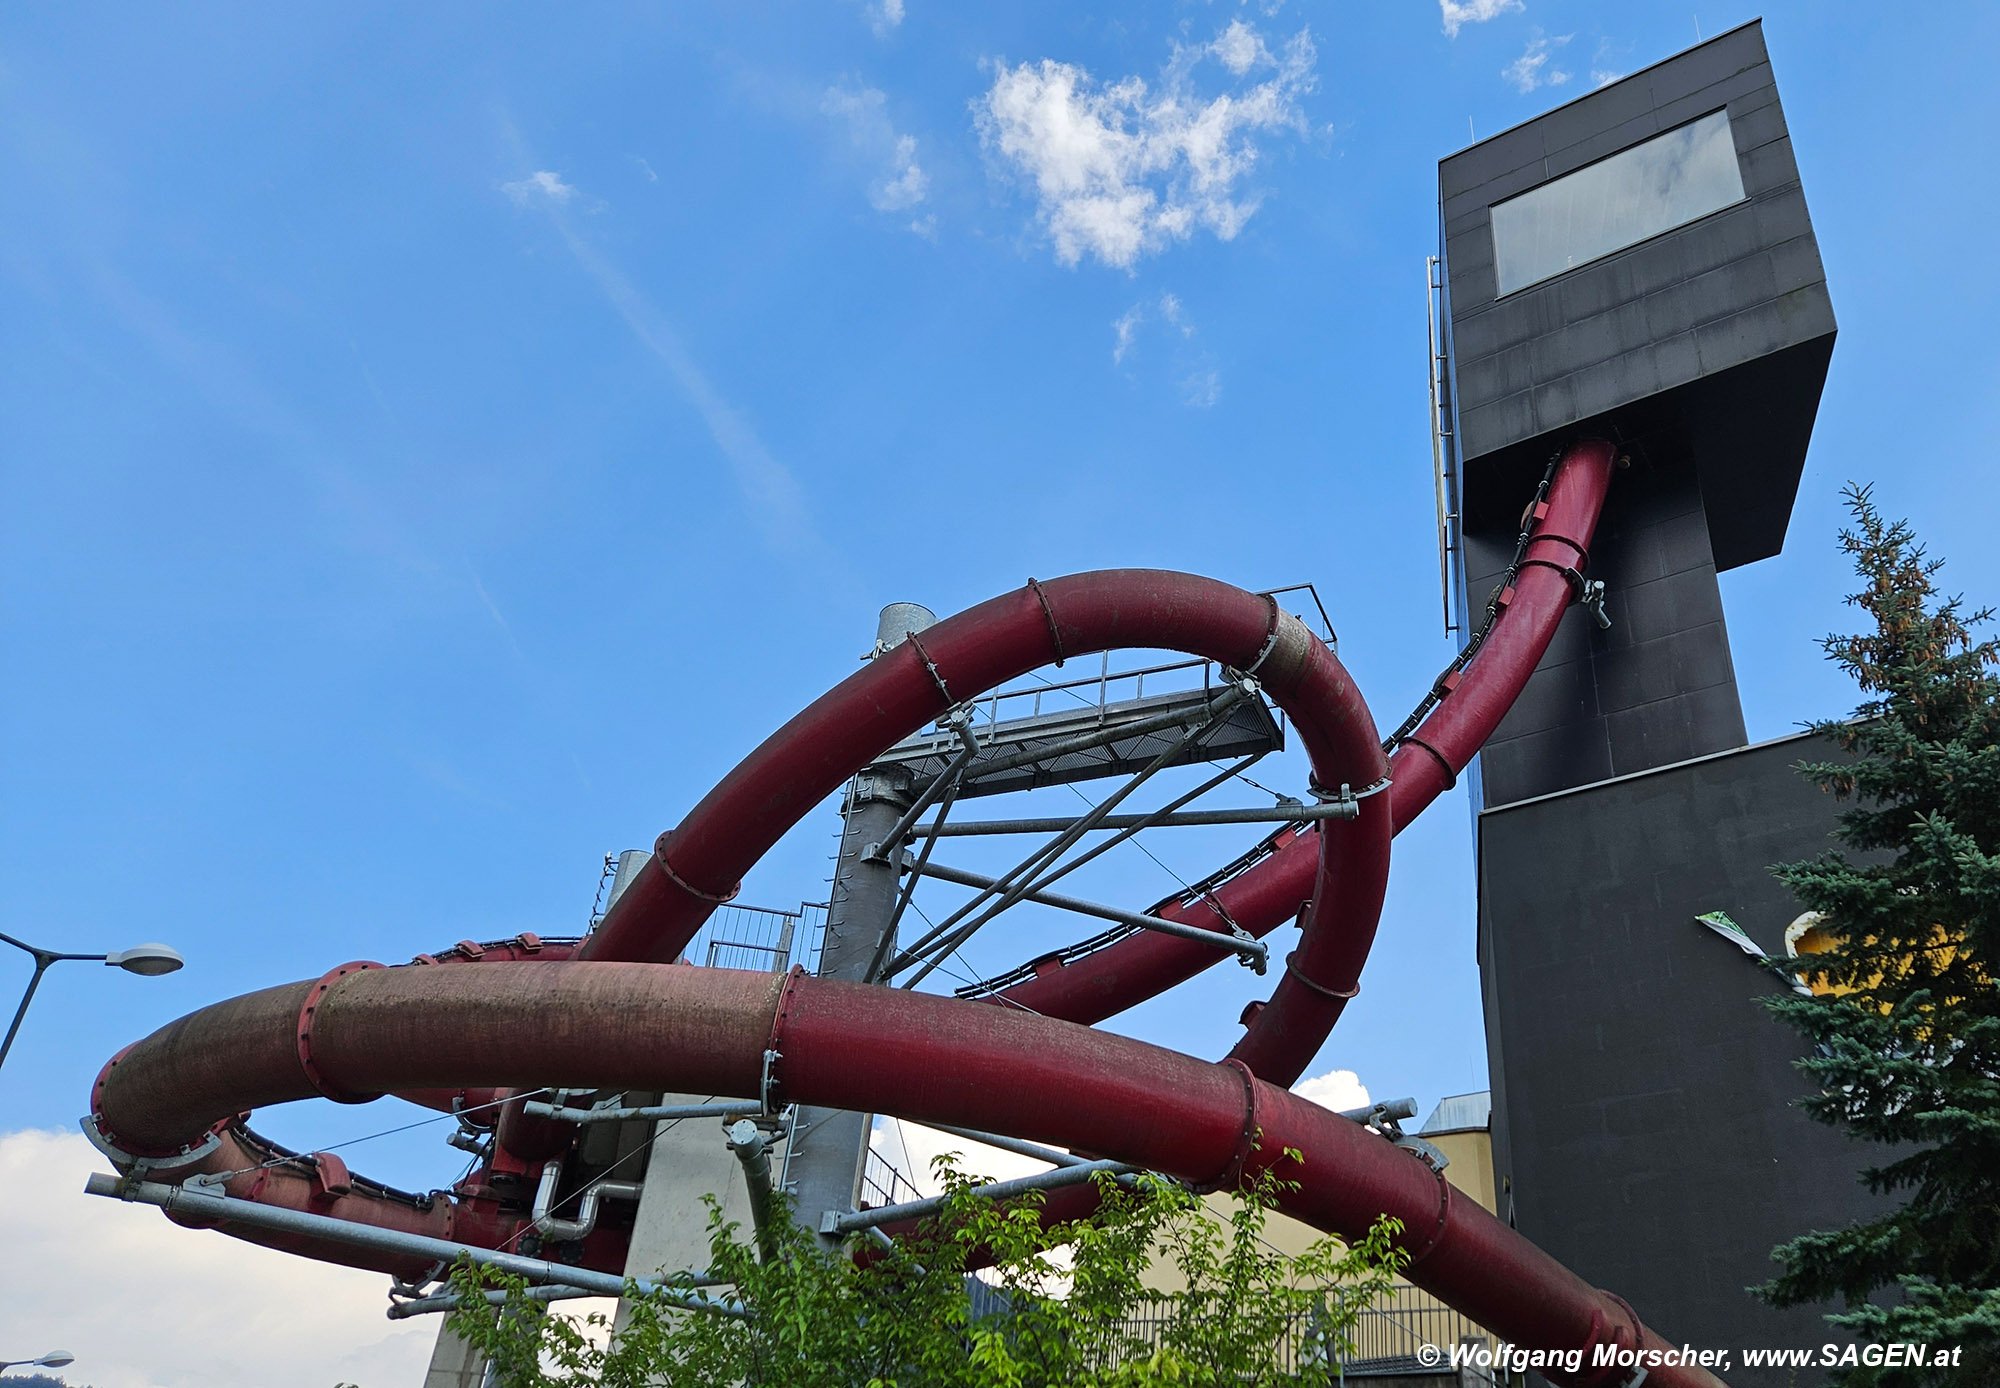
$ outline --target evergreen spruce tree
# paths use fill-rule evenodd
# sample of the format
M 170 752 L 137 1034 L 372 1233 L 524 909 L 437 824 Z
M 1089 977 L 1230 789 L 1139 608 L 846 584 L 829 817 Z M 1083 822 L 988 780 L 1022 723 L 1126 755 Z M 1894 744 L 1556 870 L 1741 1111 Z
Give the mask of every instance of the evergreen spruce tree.
M 1801 772 L 1850 804 L 1837 833 L 1846 850 L 1773 869 L 1808 909 L 1822 914 L 1822 932 L 1834 942 L 1803 975 L 1816 995 L 1775 995 L 1767 1005 L 1811 1040 L 1812 1052 L 1798 1064 L 1819 1089 L 1802 1104 L 1814 1119 L 1890 1146 L 1863 1178 L 1870 1189 L 1900 1202 L 1887 1213 L 1840 1229 L 1808 1233 L 1773 1251 L 1783 1271 L 1758 1292 L 1777 1306 L 1835 1301 L 1829 1320 L 1868 1344 L 1963 1345 L 1961 1364 L 1943 1367 L 1856 1367 L 1842 1373 L 1841 1383 L 1887 1385 L 2000 1385 L 2000 681 L 1995 640 L 1976 638 L 1992 611 L 1969 614 L 1933 587 L 1941 561 L 1930 561 L 1905 522 L 1885 523 L 1865 487 L 1846 492 L 1853 525 L 1839 536 L 1863 583 L 1848 601 L 1872 618 L 1872 630 L 1825 638 L 1824 651 L 1854 677 L 1865 697 L 1853 719 L 1815 727 L 1852 759 L 1804 764 Z

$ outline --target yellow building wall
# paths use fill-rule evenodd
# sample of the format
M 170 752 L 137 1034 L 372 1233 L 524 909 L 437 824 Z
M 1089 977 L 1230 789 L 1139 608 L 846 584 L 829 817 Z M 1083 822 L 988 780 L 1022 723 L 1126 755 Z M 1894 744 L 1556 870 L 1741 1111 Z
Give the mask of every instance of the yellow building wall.
M 1438 1148 L 1448 1160 L 1444 1175 L 1453 1188 L 1491 1212 L 1497 1209 L 1491 1135 L 1486 1129 L 1424 1134 L 1423 1139 Z M 1310 1226 L 1275 1211 L 1269 1215 L 1262 1236 L 1270 1250 L 1295 1257 L 1324 1235 Z M 1428 1323 L 1423 1313 L 1439 1310 L 1443 1304 L 1425 1290 L 1401 1282 L 1375 1305 L 1417 1326 Z M 1143 1279 L 1146 1285 L 1165 1296 L 1186 1291 L 1186 1282 L 1170 1259 L 1157 1255 Z M 1211 1216 L 1219 1225 L 1226 1226 L 1233 1205 L 1229 1196 L 1219 1194 L 1206 1197 Z

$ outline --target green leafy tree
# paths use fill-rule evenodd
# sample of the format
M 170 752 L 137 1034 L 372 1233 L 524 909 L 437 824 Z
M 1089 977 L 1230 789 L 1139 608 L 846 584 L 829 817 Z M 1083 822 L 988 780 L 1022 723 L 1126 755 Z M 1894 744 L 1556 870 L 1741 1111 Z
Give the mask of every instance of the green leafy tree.
M 1890 1147 L 1884 1160 L 1863 1173 L 1869 1189 L 1901 1201 L 1885 1214 L 1840 1229 L 1808 1233 L 1774 1250 L 1783 1271 L 1759 1292 L 1776 1305 L 1836 1301 L 1828 1319 L 1867 1342 L 1963 1345 L 1963 1363 L 1950 1368 L 1852 1368 L 1844 1383 L 1889 1385 L 2000 1384 L 2000 961 L 2000 648 L 1976 635 L 1992 613 L 1965 613 L 1958 598 L 1942 599 L 1933 584 L 1941 562 L 1928 559 L 1906 523 L 1884 521 L 1866 488 L 1847 490 L 1852 525 L 1839 536 L 1862 581 L 1849 602 L 1872 618 L 1872 629 L 1825 638 L 1825 653 L 1853 676 L 1865 697 L 1853 720 L 1815 727 L 1852 759 L 1805 764 L 1801 772 L 1850 803 L 1837 833 L 1846 850 L 1774 869 L 1807 908 L 1820 914 L 1827 952 L 1812 955 L 1805 976 L 1815 995 L 1776 995 L 1767 1004 L 1813 1043 L 1800 1066 L 1819 1087 L 1803 1104 L 1813 1118 Z
M 695 1293 L 744 1308 L 742 1317 L 678 1310 L 655 1297 L 630 1300 L 626 1325 L 608 1345 L 606 1318 L 547 1315 L 520 1296 L 524 1286 L 461 1264 L 452 1279 L 469 1304 L 497 1285 L 511 1294 L 502 1307 L 455 1312 L 454 1329 L 486 1353 L 509 1388 L 658 1388 L 662 1385 L 785 1385 L 789 1388 L 895 1388 L 1082 1385 L 1086 1388 L 1143 1388 L 1147 1385 L 1320 1385 L 1334 1382 L 1336 1356 L 1352 1350 L 1345 1333 L 1407 1260 L 1395 1243 L 1401 1224 L 1386 1218 L 1353 1247 L 1322 1239 L 1295 1257 L 1274 1251 L 1262 1238 L 1269 1210 L 1286 1181 L 1269 1173 L 1235 1196 L 1224 1219 L 1185 1188 L 1155 1177 L 1099 1178 L 1103 1206 L 1089 1219 L 1043 1228 L 1039 1193 L 1000 1205 L 968 1192 L 977 1182 L 946 1161 L 938 1166 L 948 1195 L 939 1216 L 885 1248 L 852 1241 L 836 1255 L 788 1220 L 763 1258 L 710 1200 L 711 1269 L 734 1285 Z M 1162 1305 L 1142 1279 L 1156 1252 L 1177 1270 L 1189 1290 Z M 962 1268 L 986 1263 L 995 1297 L 975 1309 Z

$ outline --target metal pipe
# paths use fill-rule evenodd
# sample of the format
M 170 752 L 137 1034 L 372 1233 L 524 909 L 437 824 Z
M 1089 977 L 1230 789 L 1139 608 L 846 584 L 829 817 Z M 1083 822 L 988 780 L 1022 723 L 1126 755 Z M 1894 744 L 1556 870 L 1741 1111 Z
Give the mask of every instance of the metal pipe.
M 912 901 L 919 879 L 913 875 L 903 887 L 895 903 L 874 955 L 864 975 L 865 981 L 876 982 L 883 978 L 896 941 L 900 924 Z M 962 788 L 963 763 L 955 761 L 932 823 L 932 829 L 923 838 L 917 856 L 919 862 L 927 862 L 936 846 L 935 826 L 946 821 Z M 960 723 L 959 730 L 969 752 L 977 749 L 968 724 Z M 898 836 L 891 835 L 891 844 L 898 842 Z M 913 807 L 911 818 L 917 813 Z
M 1387 1100 L 1364 1107 L 1338 1111 L 1339 1116 L 1364 1125 L 1375 1124 L 1384 1121 L 1401 1121 L 1415 1118 L 1417 1110 L 1414 1098 Z
M 944 794 L 956 786 L 966 766 L 981 749 L 968 724 L 960 720 L 954 728 L 962 744 L 961 749 L 939 775 L 926 785 L 904 813 L 886 833 L 877 850 L 885 854 L 894 850 L 908 833 L 921 815 Z
M 464 1298 L 456 1292 L 444 1292 L 426 1296 L 412 1297 L 392 1302 L 386 1313 L 388 1319 L 395 1320 L 453 1311 L 465 1304 Z M 604 1296 L 601 1291 L 564 1284 L 545 1284 L 527 1287 L 517 1294 L 526 1300 L 540 1303 Z M 729 1279 L 704 1270 L 698 1273 L 682 1274 L 667 1280 L 674 1289 L 685 1289 L 729 1285 Z M 490 1290 L 479 1293 L 478 1299 L 491 1306 L 504 1305 L 515 1293 Z
M 34 968 L 29 981 L 3 1040 L 0 1040 L 0 1065 L 4 1065 L 5 1060 L 23 1023 L 25 1016 L 46 972 L 59 957 L 36 951 Z
M 951 951 L 964 943 L 977 929 L 1019 900 L 1033 875 L 1080 838 L 1177 754 L 1193 743 L 1213 725 L 1215 713 L 1241 699 L 1241 692 L 1233 687 L 1209 705 L 1209 717 L 1184 733 L 1177 743 L 1161 750 L 1114 792 L 1082 816 L 1065 823 L 1055 838 L 992 882 L 975 897 L 946 916 L 894 960 L 886 970 L 890 976 L 919 961 L 927 951 L 934 957 L 901 986 L 913 987 Z M 958 925 L 992 895 L 1000 899 L 967 925 Z
M 386 1313 L 387 1319 L 396 1320 L 412 1318 L 421 1315 L 451 1312 L 465 1304 L 464 1298 L 455 1292 L 392 1302 Z M 544 1285 L 526 1288 L 518 1294 L 525 1300 L 540 1303 L 600 1296 L 599 1292 L 568 1285 Z M 504 1305 L 510 1298 L 510 1292 L 488 1291 L 480 1294 L 479 1300 L 490 1306 Z
M 1178 755 L 1198 743 L 1211 731 L 1219 714 L 1246 696 L 1240 687 L 1233 686 L 1207 705 L 1207 718 L 1186 730 L 1177 742 L 1161 750 L 1120 787 L 1084 815 L 1066 823 L 1054 838 L 951 914 L 890 966 L 890 975 L 917 959 L 925 946 L 942 935 L 943 940 L 929 948 L 930 956 L 901 987 L 912 988 L 942 963 L 943 959 L 970 939 L 983 926 L 1026 897 L 1035 887 L 1034 876 L 1110 815 L 1115 808 Z M 975 917 L 947 935 L 954 923 L 971 914 L 990 894 L 999 897 Z M 1061 873 L 1053 873 L 1045 880 L 1053 880 Z
M 1004 1135 L 951 1125 L 928 1124 L 936 1130 L 1059 1167 L 1069 1167 L 1087 1163 L 1089 1159 L 1068 1152 Z
M 1118 1175 L 1134 1172 L 1136 1168 L 1116 1161 L 1100 1160 L 1079 1163 L 1024 1177 L 972 1187 L 965 1193 L 979 1198 L 1003 1200 L 1034 1191 L 1055 1189 L 1090 1181 L 1100 1172 Z M 921 1219 L 937 1213 L 949 1203 L 950 1197 L 942 1195 L 840 1215 L 830 1211 L 824 1216 L 821 1227 L 823 1233 L 839 1235 L 889 1224 Z
M 1043 889 L 1129 839 L 1146 827 L 1147 816 L 1142 815 L 1139 822 L 1122 829 L 1044 875 L 1034 883 L 1032 889 Z M 1151 814 L 1167 814 L 1178 810 L 1254 765 L 1267 754 L 1263 750 L 1246 755 L 1194 787 L 1171 799 Z
M 735 1100 L 687 1105 L 578 1108 L 544 1101 L 528 1100 L 522 1106 L 528 1114 L 581 1125 L 616 1122 L 675 1120 L 713 1116 L 722 1118 L 760 1114 L 763 1110 L 762 1102 L 755 1100 Z
M 1104 816 L 1090 826 L 1092 830 L 1267 823 L 1314 822 L 1327 819 L 1354 819 L 1359 813 L 1358 801 L 1333 801 L 1310 805 L 1237 808 L 1175 812 L 1162 815 L 1118 814 Z M 1000 820 L 963 821 L 930 826 L 939 837 L 1054 833 L 1075 825 L 1078 816 Z
M 776 1207 L 769 1150 L 771 1138 L 749 1119 L 741 1119 L 726 1128 L 728 1148 L 737 1156 L 743 1172 L 756 1242 L 761 1260 L 769 1262 L 778 1256 L 777 1230 L 780 1214 Z
M 532 1228 L 544 1238 L 560 1242 L 583 1240 L 595 1230 L 602 1200 L 613 1198 L 637 1200 L 642 1192 L 642 1183 L 600 1179 L 590 1182 L 581 1193 L 576 1217 L 572 1220 L 554 1217 L 555 1192 L 561 1176 L 563 1160 L 556 1159 L 544 1163 L 531 1212 Z
M 84 1193 L 150 1205 L 197 1223 L 225 1222 L 392 1254 L 398 1257 L 450 1263 L 462 1257 L 477 1265 L 540 1283 L 565 1285 L 594 1295 L 622 1297 L 628 1294 L 628 1278 L 443 1239 L 420 1236 L 213 1193 L 201 1188 L 143 1181 L 127 1182 L 105 1173 L 92 1173 L 86 1183 Z M 710 1311 L 739 1318 L 749 1313 L 736 1301 L 712 1302 L 651 1279 L 629 1279 L 629 1288 L 641 1296 L 655 1296 L 682 1309 Z
M 1026 900 L 1190 940 L 1218 949 L 1233 951 L 1255 961 L 1260 973 L 1268 958 L 1268 947 L 1258 940 L 1247 939 L 1117 907 L 1051 892 L 1028 892 Z M 924 875 L 972 887 L 992 887 L 997 880 L 984 875 L 931 862 L 922 867 Z M 906 868 L 916 870 L 915 860 L 906 860 Z

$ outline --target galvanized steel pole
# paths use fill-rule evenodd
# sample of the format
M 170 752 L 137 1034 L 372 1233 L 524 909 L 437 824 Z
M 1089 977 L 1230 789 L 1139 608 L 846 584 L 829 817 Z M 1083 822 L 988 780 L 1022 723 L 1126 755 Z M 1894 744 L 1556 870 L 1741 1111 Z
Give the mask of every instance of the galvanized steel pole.
M 915 799 L 910 774 L 900 766 L 874 765 L 855 776 L 842 809 L 844 824 L 818 965 L 819 977 L 864 982 L 893 919 L 901 875 L 890 861 L 868 859 L 869 848 L 886 840 Z M 818 1232 L 826 1215 L 843 1216 L 857 1208 L 873 1115 L 808 1106 L 799 1108 L 786 1157 L 784 1180 L 795 1200 L 795 1217 L 803 1227 Z M 881 610 L 872 658 L 878 658 L 935 622 L 934 613 L 914 603 L 894 603 Z

